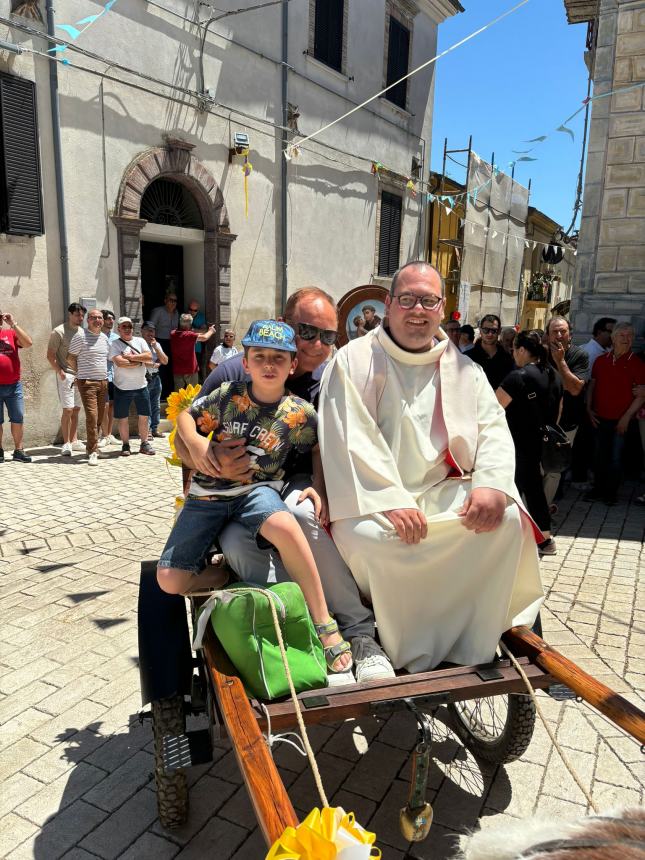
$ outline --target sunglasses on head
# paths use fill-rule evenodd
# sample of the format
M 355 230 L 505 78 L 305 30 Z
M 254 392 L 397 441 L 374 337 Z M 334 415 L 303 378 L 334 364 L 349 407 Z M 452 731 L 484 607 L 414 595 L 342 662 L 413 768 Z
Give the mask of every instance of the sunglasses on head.
M 338 331 L 324 329 L 305 323 L 298 323 L 293 326 L 297 335 L 306 341 L 312 341 L 318 339 L 325 345 L 331 346 L 336 342 Z

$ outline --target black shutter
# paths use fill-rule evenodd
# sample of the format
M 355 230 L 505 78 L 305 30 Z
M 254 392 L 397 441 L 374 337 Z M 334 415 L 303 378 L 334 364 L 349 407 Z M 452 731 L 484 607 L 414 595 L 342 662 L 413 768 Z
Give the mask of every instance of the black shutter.
M 410 30 L 394 18 L 390 16 L 389 23 L 388 54 L 386 85 L 390 85 L 408 73 Z M 400 83 L 386 93 L 386 98 L 401 108 L 406 109 L 407 85 L 407 80 Z
M 0 73 L 0 231 L 14 235 L 40 235 L 44 233 L 35 84 L 33 82 L 4 73 Z
M 342 71 L 343 24 L 344 20 L 344 0 L 316 0 L 315 7 L 314 57 L 322 62 L 338 71 Z
M 394 274 L 399 266 L 399 255 L 401 231 L 402 203 L 402 197 L 383 190 L 381 198 L 379 245 L 378 275 L 382 277 L 388 277 Z

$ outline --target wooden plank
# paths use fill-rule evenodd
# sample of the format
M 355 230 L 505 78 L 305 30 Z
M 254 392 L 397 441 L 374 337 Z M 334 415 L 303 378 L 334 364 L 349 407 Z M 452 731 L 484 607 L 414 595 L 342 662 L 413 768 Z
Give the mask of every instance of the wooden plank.
M 298 826 L 298 819 L 251 707 L 248 697 L 238 676 L 221 673 L 216 667 L 219 661 L 214 636 L 209 629 L 205 638 L 204 650 L 208 669 L 212 680 L 220 711 L 229 736 L 262 833 L 268 846 L 277 840 L 287 826 Z
M 503 676 L 499 679 L 484 682 L 477 674 L 477 669 L 486 667 L 458 667 L 430 672 L 398 676 L 394 679 L 321 689 L 300 694 L 298 698 L 301 703 L 304 720 L 308 724 L 339 721 L 352 717 L 373 714 L 376 706 L 380 703 L 416 696 L 443 696 L 446 702 L 451 702 L 510 693 L 525 693 L 524 683 L 507 659 L 494 664 L 494 668 Z M 296 723 L 293 703 L 289 700 L 264 704 L 270 714 L 272 729 L 281 730 L 293 727 Z M 535 689 L 547 686 L 553 681 L 544 670 L 531 664 L 526 658 L 521 658 L 520 662 Z M 255 713 L 261 726 L 265 725 L 264 714 L 257 702 L 253 702 Z M 327 702 L 317 707 L 306 707 L 306 701 L 321 697 Z
M 645 713 L 630 702 L 591 676 L 550 646 L 542 639 L 526 627 L 520 625 L 503 634 L 503 640 L 515 655 L 524 655 L 558 681 L 564 684 L 642 744 L 645 744 Z

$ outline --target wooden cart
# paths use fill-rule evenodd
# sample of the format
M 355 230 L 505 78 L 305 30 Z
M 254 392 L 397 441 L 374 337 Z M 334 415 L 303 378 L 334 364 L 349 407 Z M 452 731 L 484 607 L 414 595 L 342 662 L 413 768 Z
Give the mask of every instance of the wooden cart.
M 267 846 L 272 844 L 289 825 L 297 826 L 297 816 L 279 774 L 263 732 L 267 732 L 267 713 L 274 733 L 296 728 L 295 708 L 290 698 L 263 704 L 248 697 L 242 683 L 209 627 L 201 658 L 195 663 L 190 653 L 185 599 L 165 596 L 156 585 L 155 562 L 143 563 L 139 611 L 140 625 L 140 663 L 144 704 L 150 701 L 155 742 L 155 772 L 160 820 L 169 829 L 185 823 L 188 813 L 187 767 L 208 760 L 209 738 L 229 737 Z M 499 658 L 489 665 L 449 667 L 413 674 L 401 673 L 394 679 L 308 691 L 298 696 L 306 725 L 368 715 L 383 716 L 401 708 L 412 712 L 418 724 L 418 740 L 413 753 L 411 784 L 407 806 L 401 813 L 401 828 L 406 839 L 418 841 L 426 836 L 433 816 L 425 797 L 432 740 L 432 714 L 442 705 L 450 711 L 454 731 L 474 756 L 500 765 L 520 758 L 531 742 L 536 715 L 534 703 L 517 671 L 508 659 Z M 535 690 L 560 682 L 645 745 L 645 715 L 625 699 L 591 677 L 523 626 L 504 633 L 503 642 L 517 659 Z M 210 731 L 186 732 L 187 713 L 207 713 Z M 151 642 L 150 630 L 162 631 L 156 643 Z

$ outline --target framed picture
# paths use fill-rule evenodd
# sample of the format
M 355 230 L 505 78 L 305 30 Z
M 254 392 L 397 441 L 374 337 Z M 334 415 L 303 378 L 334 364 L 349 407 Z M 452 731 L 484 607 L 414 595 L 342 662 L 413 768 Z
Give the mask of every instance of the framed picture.
M 367 285 L 353 288 L 338 301 L 339 325 L 337 345 L 341 347 L 349 341 L 361 336 L 380 325 L 385 316 L 385 301 L 388 291 L 385 287 L 373 285 Z

